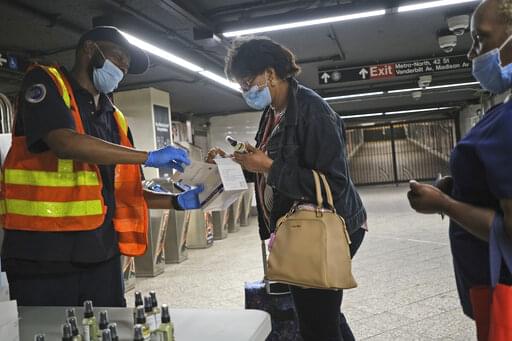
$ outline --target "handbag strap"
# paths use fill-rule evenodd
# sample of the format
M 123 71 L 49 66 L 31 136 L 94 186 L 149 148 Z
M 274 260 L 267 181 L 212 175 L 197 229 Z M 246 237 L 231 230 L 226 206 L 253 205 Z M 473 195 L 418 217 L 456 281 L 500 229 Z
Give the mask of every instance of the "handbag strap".
M 334 202 L 332 192 L 329 184 L 324 174 L 323 173 L 319 173 L 320 176 L 322 180 L 327 197 L 328 204 L 334 209 Z
M 314 170 L 312 170 L 313 174 L 316 192 L 317 202 L 317 206 L 318 208 L 322 208 L 323 206 L 323 201 L 322 188 L 320 182 L 320 178 L 318 172 Z

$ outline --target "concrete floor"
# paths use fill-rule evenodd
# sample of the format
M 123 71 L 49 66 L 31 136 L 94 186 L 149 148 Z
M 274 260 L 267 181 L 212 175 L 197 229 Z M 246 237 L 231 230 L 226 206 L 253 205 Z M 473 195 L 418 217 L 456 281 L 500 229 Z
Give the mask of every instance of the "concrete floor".
M 358 288 L 346 292 L 342 309 L 346 314 L 357 340 L 405 340 L 476 340 L 473 323 L 462 314 L 456 293 L 447 233 L 447 222 L 436 215 L 426 216 L 416 214 L 408 207 L 405 194 L 408 186 L 403 185 L 399 187 L 391 186 L 367 187 L 360 190 L 369 214 L 369 232 L 354 260 L 354 274 L 359 284 Z M 201 308 L 242 309 L 244 305 L 244 281 L 253 281 L 262 278 L 260 251 L 256 226 L 253 219 L 253 224 L 221 241 L 216 241 L 210 249 L 189 250 L 189 260 L 177 265 L 168 265 L 164 274 L 152 279 L 137 279 L 136 289 L 141 291 L 156 290 L 161 302 L 177 308 Z M 133 305 L 133 290 L 127 294 L 128 305 Z

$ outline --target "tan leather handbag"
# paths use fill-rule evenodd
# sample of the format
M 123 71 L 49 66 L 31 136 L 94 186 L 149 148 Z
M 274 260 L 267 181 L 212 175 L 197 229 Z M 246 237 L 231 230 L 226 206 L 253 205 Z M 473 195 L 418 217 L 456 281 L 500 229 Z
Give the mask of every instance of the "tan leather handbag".
M 317 205 L 305 204 L 297 204 L 284 216 L 278 220 L 275 232 L 275 237 L 268 261 L 268 268 L 267 279 L 308 288 L 331 289 L 348 289 L 358 286 L 351 272 L 351 259 L 349 247 L 350 241 L 349 235 L 343 218 L 337 214 L 334 205 L 331 189 L 324 175 L 313 170 L 316 190 Z M 329 208 L 324 208 L 320 178 L 321 178 L 327 199 Z

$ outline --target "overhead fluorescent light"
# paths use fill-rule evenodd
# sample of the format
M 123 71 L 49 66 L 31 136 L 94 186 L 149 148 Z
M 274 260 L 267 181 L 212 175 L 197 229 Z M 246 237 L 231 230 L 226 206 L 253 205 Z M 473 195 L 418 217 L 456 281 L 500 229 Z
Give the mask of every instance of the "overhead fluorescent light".
M 383 95 L 384 93 L 384 91 L 380 91 L 376 92 L 372 92 L 355 94 L 346 95 L 330 97 L 325 97 L 324 100 L 329 101 L 337 100 L 342 99 L 346 99 L 362 97 L 374 96 Z
M 210 71 L 200 71 L 199 74 L 212 80 L 220 84 L 233 89 L 234 90 L 241 92 L 241 90 L 240 86 L 236 83 L 230 81 L 224 77 L 213 73 Z
M 305 27 L 325 24 L 352 20 L 365 18 L 386 15 L 386 9 L 380 9 L 378 10 L 368 11 L 357 13 L 345 15 L 322 18 L 281 24 L 267 26 L 263 26 L 249 29 L 235 31 L 225 32 L 222 34 L 226 37 L 233 37 L 245 35 L 275 31 Z
M 430 86 L 423 89 L 423 88 L 416 87 L 418 88 L 409 88 L 403 89 L 389 90 L 388 92 L 389 94 L 398 93 L 408 92 L 426 90 L 430 90 L 446 88 L 461 87 L 473 85 L 477 85 L 480 83 L 478 82 L 466 82 L 464 83 L 456 83 L 433 86 Z
M 433 107 L 431 108 L 426 108 L 409 110 L 397 111 L 386 112 L 383 114 L 388 115 L 402 114 L 411 113 L 415 113 L 432 111 L 436 111 L 450 109 L 455 108 L 453 107 Z
M 191 71 L 196 72 L 203 71 L 203 68 L 171 53 L 164 50 L 158 47 L 122 31 L 121 32 L 130 43 L 148 52 Z
M 474 2 L 479 1 L 481 0 L 442 0 L 438 1 L 432 1 L 417 3 L 415 4 L 405 5 L 398 7 L 398 13 L 413 11 L 433 8 L 453 5 Z
M 471 82 L 452 84 L 447 84 L 443 85 L 431 86 L 427 87 L 427 91 L 429 89 L 438 89 L 456 87 L 460 87 L 472 85 L 478 85 L 481 83 L 474 81 L 476 82 Z
M 230 88 L 237 91 L 241 92 L 240 86 L 235 83 L 230 81 L 224 77 L 216 74 L 210 71 L 206 70 L 199 66 L 184 59 L 147 42 L 125 32 L 121 31 L 121 32 L 126 38 L 130 43 L 140 48 L 149 53 L 153 54 L 170 62 L 186 69 L 190 71 L 198 73 L 203 76 L 218 83 L 222 85 Z
M 339 116 L 344 119 L 356 118 L 367 117 L 378 116 L 382 116 L 385 114 L 383 113 L 371 113 L 367 114 L 361 114 L 353 115 Z

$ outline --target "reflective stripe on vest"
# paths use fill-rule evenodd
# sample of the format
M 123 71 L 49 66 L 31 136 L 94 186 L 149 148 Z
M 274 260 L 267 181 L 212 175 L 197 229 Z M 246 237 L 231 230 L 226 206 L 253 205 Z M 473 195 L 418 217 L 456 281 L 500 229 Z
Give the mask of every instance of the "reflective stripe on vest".
M 103 206 L 101 200 L 74 201 L 68 202 L 54 202 L 32 201 L 12 199 L 5 199 L 5 205 L 8 213 L 21 215 L 25 215 L 29 212 L 30 216 L 56 218 L 67 217 L 89 216 L 94 215 L 99 215 L 103 214 Z
M 5 169 L 4 180 L 6 184 L 25 185 L 51 187 L 64 187 L 87 186 L 99 186 L 100 182 L 96 172 L 92 171 L 81 171 L 73 172 L 73 163 L 68 160 L 64 160 L 58 159 L 58 171 L 54 172 L 27 170 L 15 169 Z

